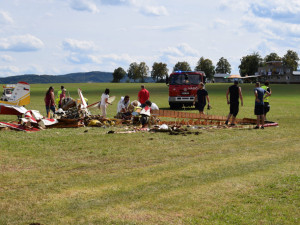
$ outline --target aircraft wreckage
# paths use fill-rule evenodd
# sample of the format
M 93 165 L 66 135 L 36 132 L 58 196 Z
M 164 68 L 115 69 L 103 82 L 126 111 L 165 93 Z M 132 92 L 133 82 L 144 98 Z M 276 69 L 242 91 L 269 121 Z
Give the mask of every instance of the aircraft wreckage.
M 79 99 L 75 100 L 69 97 L 62 100 L 62 108 L 57 110 L 53 119 L 42 116 L 40 112 L 36 110 L 27 110 L 24 106 L 30 103 L 29 84 L 23 82 L 19 82 L 12 92 L 10 97 L 4 101 L 0 101 L 0 114 L 18 115 L 18 121 L 10 122 L 0 122 L 0 129 L 9 130 L 13 130 L 29 132 L 33 132 L 40 131 L 44 129 L 55 128 L 68 128 L 91 127 L 109 127 L 114 126 L 118 127 L 125 126 L 127 127 L 131 125 L 133 129 L 130 131 L 127 129 L 126 133 L 130 133 L 138 131 L 168 131 L 172 134 L 176 134 L 176 131 L 185 130 L 181 127 L 189 127 L 206 129 L 221 128 L 228 128 L 232 126 L 223 125 L 227 118 L 224 116 L 208 115 L 196 113 L 167 110 L 157 110 L 151 111 L 151 113 L 147 128 L 140 128 L 139 115 L 141 111 L 139 107 L 136 109 L 129 120 L 121 119 L 113 119 L 105 118 L 99 115 L 92 115 L 89 108 L 97 106 L 98 102 L 88 105 L 87 104 L 80 88 L 78 91 Z M 256 119 L 244 118 L 242 119 L 236 119 L 236 123 L 235 128 L 252 128 L 256 123 Z M 265 127 L 278 126 L 278 123 L 269 121 L 265 121 Z M 125 132 L 118 132 L 112 131 L 109 133 L 123 133 Z M 110 100 L 114 101 L 114 96 Z

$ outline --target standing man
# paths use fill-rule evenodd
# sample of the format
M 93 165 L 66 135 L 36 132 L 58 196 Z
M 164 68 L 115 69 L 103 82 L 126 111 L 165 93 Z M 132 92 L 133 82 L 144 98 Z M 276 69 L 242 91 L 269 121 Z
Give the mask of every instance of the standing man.
M 227 119 L 225 123 L 227 126 L 232 115 L 232 120 L 231 125 L 234 126 L 236 117 L 239 111 L 239 98 L 241 101 L 241 106 L 243 106 L 243 98 L 242 94 L 241 87 L 238 87 L 238 82 L 239 81 L 235 80 L 233 85 L 229 87 L 226 93 L 227 103 L 228 104 L 230 104 L 230 111 L 228 115 Z M 228 95 L 230 95 L 230 99 L 229 101 Z
M 195 102 L 198 101 L 198 109 L 200 114 L 203 114 L 203 111 L 206 104 L 206 101 L 207 99 L 208 107 L 210 107 L 210 102 L 209 104 L 210 100 L 208 94 L 208 93 L 204 88 L 204 84 L 205 83 L 201 82 L 199 84 L 199 89 L 198 89 L 194 99 L 193 105 L 195 105 Z
M 141 86 L 141 89 L 138 94 L 138 100 L 141 104 L 142 109 L 143 108 L 147 105 L 144 103 L 148 100 L 149 100 L 150 95 L 148 90 L 144 88 L 146 87 L 145 86 L 143 83 Z
M 264 129 L 264 98 L 265 92 L 269 97 L 269 92 L 266 91 L 260 87 L 260 83 L 258 82 L 256 82 L 255 89 L 254 88 L 255 102 L 255 108 L 254 112 L 257 117 L 257 123 L 256 127 L 253 128 L 255 129 L 259 129 L 259 126 L 261 122 L 261 129 Z
M 62 85 L 60 90 L 58 90 L 57 94 L 57 98 L 55 99 L 56 101 L 56 105 L 59 105 L 60 99 L 60 95 L 61 95 L 64 88 L 64 85 L 63 87 Z
M 269 92 L 269 95 L 267 95 L 267 92 L 264 96 L 264 117 L 265 117 L 264 119 L 266 120 L 266 115 L 269 111 L 270 109 L 269 100 L 269 96 L 271 96 L 272 92 L 269 86 L 269 81 L 266 81 L 264 86 L 262 86 L 262 90 L 263 89 L 268 92 Z

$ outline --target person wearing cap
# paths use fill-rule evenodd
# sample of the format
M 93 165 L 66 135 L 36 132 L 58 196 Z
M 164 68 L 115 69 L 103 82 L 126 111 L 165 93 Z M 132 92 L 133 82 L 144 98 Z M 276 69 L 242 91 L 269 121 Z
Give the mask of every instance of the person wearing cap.
M 138 94 L 138 100 L 141 104 L 141 106 L 143 109 L 146 105 L 145 102 L 149 99 L 150 95 L 148 90 L 146 89 L 144 84 L 142 84 L 141 87 L 141 89 Z
M 238 87 L 238 82 L 239 81 L 235 80 L 233 85 L 229 87 L 226 93 L 227 103 L 228 104 L 230 105 L 230 111 L 228 115 L 227 119 L 225 123 L 227 126 L 232 115 L 232 119 L 231 126 L 234 126 L 235 124 L 236 117 L 239 111 L 239 98 L 241 101 L 241 106 L 243 106 L 243 98 L 242 94 L 241 87 Z M 230 95 L 230 100 L 229 98 Z

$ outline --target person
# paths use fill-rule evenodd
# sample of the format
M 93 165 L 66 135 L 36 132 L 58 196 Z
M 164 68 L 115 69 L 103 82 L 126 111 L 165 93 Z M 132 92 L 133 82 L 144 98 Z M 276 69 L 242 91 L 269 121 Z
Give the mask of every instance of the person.
M 63 90 L 64 88 L 65 90 L 64 86 L 61 86 L 61 87 L 60 91 L 59 89 L 57 93 L 56 104 L 59 105 L 60 100 L 60 96 Z
M 62 108 L 62 101 L 66 96 L 66 89 L 63 89 L 60 95 L 59 105 L 58 108 Z
M 257 123 L 256 127 L 253 128 L 255 129 L 259 129 L 259 126 L 261 122 L 261 129 L 264 129 L 264 98 L 265 92 L 267 95 L 265 96 L 269 96 L 269 92 L 266 91 L 260 87 L 260 83 L 258 82 L 256 82 L 255 89 L 254 88 L 255 102 L 255 107 L 254 112 L 257 117 Z
M 54 89 L 51 85 L 46 93 L 44 100 L 46 108 L 46 113 L 49 119 L 50 115 L 50 109 L 54 114 L 55 112 L 55 106 L 56 108 L 54 93 Z
M 143 109 L 146 105 L 145 102 L 149 99 L 150 95 L 148 90 L 146 89 L 144 84 L 142 84 L 141 87 L 141 89 L 138 94 L 138 100 L 141 104 L 141 106 Z
M 266 121 L 266 115 L 269 111 L 270 109 L 269 100 L 269 96 L 271 96 L 272 92 L 269 86 L 269 81 L 266 81 L 262 87 L 265 91 L 269 92 L 269 93 L 268 97 L 267 94 L 265 94 L 264 99 L 264 118 Z
M 208 110 L 211 106 L 210 105 L 210 100 L 208 94 L 208 93 L 204 88 L 204 84 L 205 83 L 201 82 L 199 84 L 199 89 L 198 89 L 194 99 L 193 105 L 195 105 L 195 102 L 198 101 L 198 109 L 200 114 L 203 114 L 203 111 L 206 104 L 206 100 L 208 104 Z
M 110 91 L 109 89 L 105 89 L 105 90 L 101 97 L 100 109 L 101 109 L 102 116 L 105 118 L 107 115 L 106 109 L 108 104 L 112 104 L 108 102 L 109 95 Z
M 129 98 L 130 99 L 128 95 L 124 96 L 126 97 L 121 97 L 121 99 L 118 103 L 117 110 L 117 118 L 123 119 L 127 119 L 130 118 L 131 113 L 130 113 L 128 109 L 129 109 L 130 102 Z
M 146 102 L 145 100 L 145 107 L 141 110 L 140 114 L 141 118 L 140 116 L 140 121 L 142 125 L 142 128 L 145 128 L 149 121 L 149 120 L 151 113 L 151 105 L 152 105 L 151 101 L 147 100 Z
M 235 124 L 236 117 L 239 111 L 239 98 L 241 101 L 241 106 L 243 106 L 243 98 L 242 94 L 241 87 L 238 87 L 238 82 L 239 81 L 235 80 L 233 85 L 229 87 L 226 93 L 227 103 L 228 104 L 230 104 L 230 111 L 228 115 L 227 119 L 225 123 L 227 126 L 232 115 L 232 119 L 231 126 L 234 126 Z M 230 94 L 230 99 L 228 98 L 229 96 Z

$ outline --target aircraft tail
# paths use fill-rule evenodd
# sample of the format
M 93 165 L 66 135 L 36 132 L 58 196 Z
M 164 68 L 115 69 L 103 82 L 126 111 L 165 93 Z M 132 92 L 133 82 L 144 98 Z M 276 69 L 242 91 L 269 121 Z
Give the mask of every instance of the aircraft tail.
M 9 98 L 7 102 L 4 103 L 8 104 L 21 106 L 28 105 L 30 102 L 30 86 L 28 83 L 24 82 L 18 82 L 12 93 L 10 98 Z

